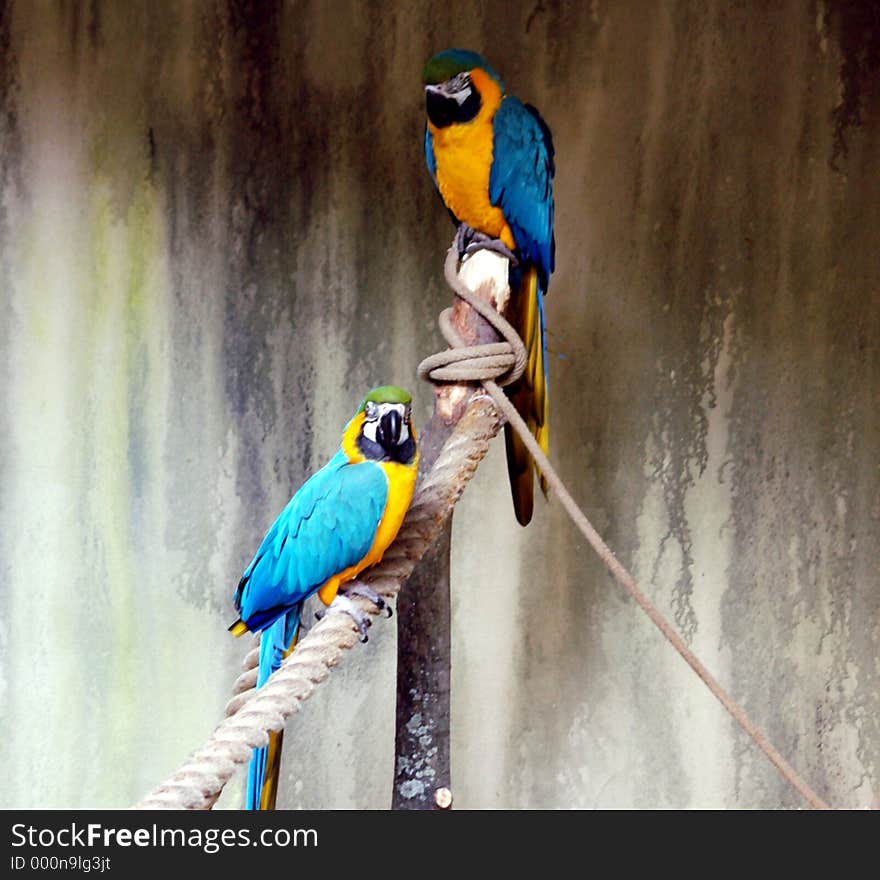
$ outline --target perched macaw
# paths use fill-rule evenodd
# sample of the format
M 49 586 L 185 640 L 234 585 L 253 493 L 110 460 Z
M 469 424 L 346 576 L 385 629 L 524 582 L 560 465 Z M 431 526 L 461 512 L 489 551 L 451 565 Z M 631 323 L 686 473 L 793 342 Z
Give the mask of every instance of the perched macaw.
M 337 591 L 367 567 L 379 561 L 398 532 L 412 499 L 418 464 L 417 440 L 411 421 L 411 396 L 395 386 L 383 386 L 370 391 L 344 430 L 340 447 L 331 460 L 300 487 L 266 534 L 256 554 L 242 576 L 233 600 L 240 617 L 229 629 L 234 635 L 262 631 L 257 686 L 261 687 L 295 646 L 303 603 L 316 592 L 331 611 L 341 610 L 354 616 L 365 639 L 367 620 L 354 614 L 352 603 Z M 270 734 L 269 746 L 254 750 L 248 773 L 247 809 L 274 809 L 282 738 L 282 732 Z M 383 608 L 385 602 L 363 584 L 348 591 L 366 595 Z
M 425 144 L 426 163 L 439 193 L 459 227 L 459 246 L 462 251 L 487 246 L 511 257 L 510 285 L 513 292 L 509 317 L 529 350 L 528 366 L 520 380 L 508 389 L 509 396 L 545 452 L 548 447 L 548 388 L 543 299 L 555 261 L 554 208 L 551 182 L 555 171 L 551 132 L 535 108 L 506 93 L 500 77 L 478 53 L 452 48 L 433 56 L 424 67 L 427 118 Z M 533 462 L 530 453 L 509 425 L 505 430 L 509 474 L 517 520 L 525 526 L 531 519 L 533 506 Z

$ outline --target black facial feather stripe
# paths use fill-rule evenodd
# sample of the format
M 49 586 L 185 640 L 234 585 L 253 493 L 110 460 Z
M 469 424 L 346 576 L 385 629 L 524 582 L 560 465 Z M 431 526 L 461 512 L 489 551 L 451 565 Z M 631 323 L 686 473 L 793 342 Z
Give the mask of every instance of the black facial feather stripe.
M 426 111 L 431 122 L 439 129 L 455 123 L 466 123 L 476 117 L 481 107 L 481 100 L 478 92 L 472 87 L 470 94 L 461 105 L 454 98 L 444 96 L 436 92 L 426 91 Z
M 367 459 L 375 461 L 391 461 L 406 464 L 412 461 L 415 451 L 415 444 L 411 437 L 399 445 L 387 450 L 380 444 L 361 434 L 357 440 L 357 446 L 360 451 Z

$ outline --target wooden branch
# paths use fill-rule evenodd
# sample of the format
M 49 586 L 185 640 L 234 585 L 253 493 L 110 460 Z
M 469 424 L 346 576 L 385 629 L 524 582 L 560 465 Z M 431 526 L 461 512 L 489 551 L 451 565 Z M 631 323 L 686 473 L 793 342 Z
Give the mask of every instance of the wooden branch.
M 449 735 L 450 703 L 450 570 L 451 516 L 437 541 L 410 578 L 407 589 L 400 594 L 398 609 L 398 659 L 395 772 L 392 805 L 393 809 L 423 809 L 447 808 L 446 793 L 436 796 L 437 789 L 451 789 Z M 435 409 L 431 420 L 420 436 L 421 474 L 429 472 L 439 452 L 463 414 L 475 386 L 464 382 L 435 385 Z M 498 311 L 503 311 L 509 299 L 508 260 L 491 251 L 479 251 L 464 262 L 459 271 L 459 278 Z M 456 298 L 451 321 L 467 345 L 495 342 L 500 338 L 492 326 L 468 304 Z

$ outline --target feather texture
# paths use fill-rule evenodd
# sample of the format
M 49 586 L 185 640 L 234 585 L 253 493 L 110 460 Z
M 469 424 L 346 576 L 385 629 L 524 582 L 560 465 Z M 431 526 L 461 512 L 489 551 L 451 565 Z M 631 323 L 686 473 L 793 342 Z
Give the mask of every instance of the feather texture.
M 552 193 L 552 179 L 555 173 L 554 150 L 549 130 L 536 110 L 513 96 L 505 96 L 493 119 L 493 157 L 489 181 L 489 197 L 492 204 L 500 207 L 511 230 L 520 256 L 538 267 L 541 293 L 546 293 L 549 277 L 555 266 L 554 209 Z
M 252 632 L 263 629 L 317 591 L 330 579 L 364 559 L 372 546 L 388 499 L 388 481 L 382 466 L 372 461 L 351 463 L 341 448 L 330 461 L 303 484 L 273 524 L 243 576 L 235 597 L 235 603 L 243 621 Z

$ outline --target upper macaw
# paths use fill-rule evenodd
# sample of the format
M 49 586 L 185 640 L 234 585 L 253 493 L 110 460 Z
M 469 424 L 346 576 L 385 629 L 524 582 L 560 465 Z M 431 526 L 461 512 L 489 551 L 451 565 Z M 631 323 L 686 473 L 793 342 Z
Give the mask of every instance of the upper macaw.
M 511 320 L 529 350 L 528 366 L 521 379 L 508 389 L 508 395 L 545 451 L 549 442 L 547 371 L 543 298 L 555 262 L 554 209 L 551 181 L 555 171 L 551 132 L 535 108 L 506 93 L 499 76 L 478 53 L 452 48 L 433 56 L 424 67 L 427 120 L 424 144 L 427 166 L 443 201 L 459 225 L 459 249 L 488 246 L 510 256 Z M 509 474 L 517 519 L 524 526 L 530 521 L 533 507 L 533 460 L 509 424 L 505 430 Z
M 411 396 L 395 386 L 383 386 L 370 391 L 344 430 L 340 447 L 332 459 L 301 486 L 270 528 L 243 575 L 233 598 L 240 617 L 229 629 L 234 635 L 262 631 L 257 686 L 261 687 L 295 646 L 304 601 L 316 592 L 326 605 L 354 615 L 364 639 L 367 621 L 353 612 L 351 603 L 336 595 L 341 586 L 381 559 L 398 532 L 411 502 L 418 468 L 418 448 L 411 420 Z M 282 732 L 270 734 L 268 747 L 254 749 L 248 773 L 247 809 L 275 809 Z M 362 593 L 384 608 L 383 600 L 363 585 L 348 592 Z

